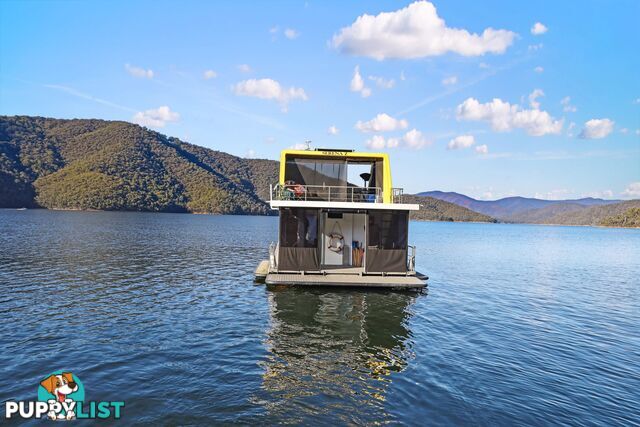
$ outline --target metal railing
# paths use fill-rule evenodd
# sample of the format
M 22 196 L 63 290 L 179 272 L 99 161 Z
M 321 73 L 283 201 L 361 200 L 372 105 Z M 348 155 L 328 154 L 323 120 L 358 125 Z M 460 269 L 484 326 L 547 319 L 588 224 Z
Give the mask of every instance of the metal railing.
M 270 185 L 270 200 L 287 200 L 310 201 L 358 202 L 365 203 L 383 203 L 383 193 L 380 187 L 337 186 L 317 185 L 287 184 L 277 184 L 275 185 Z M 403 188 L 392 188 L 392 203 L 403 203 Z
M 356 202 L 367 203 L 383 203 L 382 189 L 378 187 L 336 186 L 316 185 L 287 184 L 283 185 L 277 184 L 275 186 L 270 184 L 270 194 L 271 200 L 287 200 L 310 201 Z
M 269 246 L 269 271 L 277 271 L 277 254 L 278 244 L 271 242 Z
M 407 268 L 410 273 L 415 273 L 415 264 L 416 250 L 416 246 L 409 245 L 408 247 L 407 256 L 408 254 L 407 261 Z
M 403 188 L 392 188 L 392 203 L 402 203 L 403 201 Z

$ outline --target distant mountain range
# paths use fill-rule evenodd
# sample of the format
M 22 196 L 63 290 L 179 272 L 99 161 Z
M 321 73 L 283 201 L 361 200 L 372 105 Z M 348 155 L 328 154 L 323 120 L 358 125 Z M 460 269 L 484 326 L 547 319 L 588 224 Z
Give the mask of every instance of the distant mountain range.
M 419 193 L 417 195 L 431 197 L 453 203 L 492 217 L 503 220 L 508 220 L 517 215 L 527 211 L 555 206 L 558 211 L 563 211 L 598 205 L 604 205 L 617 203 L 621 200 L 608 200 L 593 198 L 587 198 L 567 200 L 547 200 L 514 196 L 492 201 L 478 200 L 456 192 L 428 191 Z
M 545 200 L 533 198 L 517 197 L 510 197 L 492 201 L 477 200 L 462 194 L 453 192 L 430 191 L 417 194 L 420 196 L 429 197 L 455 204 L 497 219 L 502 222 L 575 225 L 602 225 L 625 224 L 620 226 L 633 226 L 637 213 L 631 209 L 640 208 L 640 200 L 634 200 L 626 201 L 589 198 L 562 200 Z M 613 216 L 619 216 L 614 221 Z

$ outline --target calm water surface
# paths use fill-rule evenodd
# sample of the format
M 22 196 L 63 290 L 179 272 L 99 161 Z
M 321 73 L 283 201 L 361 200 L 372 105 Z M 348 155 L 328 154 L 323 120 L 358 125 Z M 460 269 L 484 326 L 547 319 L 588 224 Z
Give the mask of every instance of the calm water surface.
M 640 230 L 483 224 L 412 223 L 410 241 L 418 246 L 417 268 L 430 276 L 428 293 L 317 289 L 268 288 L 253 283 L 253 270 L 276 235 L 277 218 L 131 213 L 24 211 L 0 210 L 0 395 L 0 399 L 35 400 L 38 382 L 56 368 L 70 370 L 84 381 L 88 400 L 126 400 L 123 422 L 147 424 L 274 423 L 541 425 L 637 425 L 640 420 Z

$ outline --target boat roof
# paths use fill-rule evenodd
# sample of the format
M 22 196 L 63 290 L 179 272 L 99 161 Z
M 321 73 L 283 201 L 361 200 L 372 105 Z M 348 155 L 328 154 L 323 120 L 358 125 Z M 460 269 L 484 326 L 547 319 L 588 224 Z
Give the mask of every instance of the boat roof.
M 359 152 L 349 149 L 326 149 L 320 148 L 313 150 L 298 150 L 290 149 L 282 150 L 281 154 L 281 158 L 284 159 L 287 157 L 309 157 L 332 158 L 345 158 L 355 160 L 381 160 L 388 161 L 388 154 L 376 152 Z

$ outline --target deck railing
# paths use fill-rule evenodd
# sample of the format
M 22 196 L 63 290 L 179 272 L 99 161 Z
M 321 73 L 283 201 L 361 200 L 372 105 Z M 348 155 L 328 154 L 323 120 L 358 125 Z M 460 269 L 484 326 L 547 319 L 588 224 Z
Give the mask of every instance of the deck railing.
M 278 244 L 271 242 L 269 246 L 269 271 L 277 271 L 277 256 Z
M 410 273 L 415 273 L 415 262 L 416 250 L 416 246 L 409 245 L 407 255 L 408 255 L 407 260 L 407 268 Z
M 402 203 L 403 201 L 403 188 L 392 188 L 392 202 L 395 203 Z
M 383 203 L 383 193 L 380 187 L 337 186 L 317 185 L 287 184 L 284 185 L 277 184 L 275 185 L 270 185 L 270 200 L 324 201 L 343 202 L 376 203 Z M 392 188 L 392 203 L 402 203 L 403 188 Z

